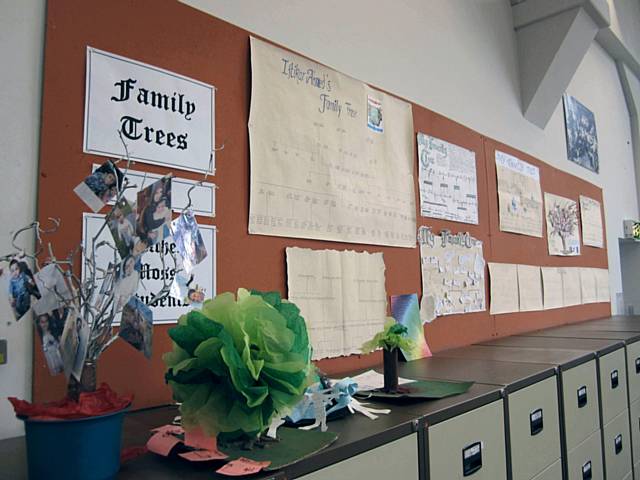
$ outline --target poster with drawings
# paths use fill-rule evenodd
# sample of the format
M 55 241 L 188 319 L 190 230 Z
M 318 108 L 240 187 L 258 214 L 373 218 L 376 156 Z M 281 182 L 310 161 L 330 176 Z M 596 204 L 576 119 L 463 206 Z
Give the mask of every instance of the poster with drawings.
M 430 322 L 439 316 L 483 311 L 486 310 L 485 293 L 485 261 L 483 257 L 482 242 L 472 237 L 467 233 L 451 234 L 448 230 L 443 230 L 440 235 L 434 235 L 428 227 L 421 227 L 418 236 L 420 248 L 423 294 L 421 304 L 421 317 L 424 322 Z
M 476 165 L 475 152 L 422 133 L 417 134 L 421 215 L 425 217 L 437 218 L 471 224 L 478 224 L 478 206 Z

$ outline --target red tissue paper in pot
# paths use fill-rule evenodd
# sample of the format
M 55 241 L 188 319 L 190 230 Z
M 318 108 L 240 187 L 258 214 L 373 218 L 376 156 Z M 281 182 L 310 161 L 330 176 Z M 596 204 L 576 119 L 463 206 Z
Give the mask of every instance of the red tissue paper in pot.
M 120 396 L 109 387 L 106 383 L 102 383 L 94 392 L 82 392 L 77 402 L 67 398 L 60 401 L 41 404 L 34 404 L 12 397 L 7 398 L 12 404 L 17 417 L 27 417 L 33 419 L 51 420 L 62 419 L 75 419 L 103 415 L 121 410 L 127 407 L 133 401 L 133 395 Z

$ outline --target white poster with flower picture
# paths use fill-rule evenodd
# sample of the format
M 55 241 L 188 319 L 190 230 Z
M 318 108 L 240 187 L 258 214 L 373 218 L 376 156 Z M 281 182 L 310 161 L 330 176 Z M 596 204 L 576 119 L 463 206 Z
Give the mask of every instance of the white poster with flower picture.
M 545 192 L 544 196 L 545 202 L 545 213 L 547 230 L 548 248 L 550 255 L 567 256 L 575 256 L 580 255 L 580 235 L 578 223 L 578 213 L 577 202 L 570 199 Z

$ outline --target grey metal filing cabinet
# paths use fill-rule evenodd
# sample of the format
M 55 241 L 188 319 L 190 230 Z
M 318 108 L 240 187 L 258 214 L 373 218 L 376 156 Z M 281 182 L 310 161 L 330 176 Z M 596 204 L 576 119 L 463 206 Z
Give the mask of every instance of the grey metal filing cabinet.
M 565 478 L 568 480 L 602 480 L 604 477 L 601 437 L 601 432 L 599 428 L 588 437 L 573 448 L 568 451 L 566 459 L 567 467 L 567 474 Z
M 422 478 L 428 480 L 462 480 L 468 477 L 474 480 L 507 480 L 507 474 L 504 421 L 504 409 L 501 388 L 493 385 L 475 384 L 464 394 L 434 401 L 417 403 L 405 408 L 413 415 L 419 417 L 422 425 L 420 443 Z
M 299 478 L 306 480 L 366 479 L 379 480 L 386 480 L 390 479 L 401 480 L 418 480 L 418 447 L 417 434 L 415 433 L 352 457 Z
M 436 356 L 411 362 L 401 365 L 400 376 L 422 379 L 434 378 L 464 381 L 469 380 L 503 386 L 506 397 L 506 415 L 509 434 L 507 440 L 511 447 L 507 452 L 530 452 L 526 455 L 508 456 L 509 478 L 516 480 L 528 480 L 552 474 L 556 469 L 555 464 L 560 462 L 560 446 L 557 380 L 554 368 L 548 365 L 500 362 L 451 358 L 440 358 Z
M 632 457 L 634 464 L 634 470 L 637 478 L 640 478 L 640 399 L 639 399 L 632 403 L 629 409 L 630 424 L 632 445 Z
M 563 349 L 534 348 L 520 345 L 507 346 L 488 345 L 482 344 L 442 352 L 437 355 L 445 358 L 474 359 L 527 364 L 534 363 L 547 365 L 551 368 L 557 368 L 559 374 L 561 415 L 564 432 L 561 450 L 565 459 L 568 453 L 596 431 L 600 437 L 600 422 L 597 371 L 595 361 L 595 353 L 590 351 Z M 511 457 L 515 459 L 521 456 L 531 455 L 531 451 L 521 449 L 519 444 L 511 444 Z M 600 454 L 601 449 L 586 454 L 591 457 Z M 504 341 L 514 339 L 514 337 L 509 337 Z M 524 339 L 519 341 L 528 342 Z
M 631 453 L 631 438 L 629 432 L 629 421 L 628 412 L 625 408 L 625 410 L 603 427 L 603 446 L 605 465 L 607 480 L 621 480 L 625 478 L 632 472 Z

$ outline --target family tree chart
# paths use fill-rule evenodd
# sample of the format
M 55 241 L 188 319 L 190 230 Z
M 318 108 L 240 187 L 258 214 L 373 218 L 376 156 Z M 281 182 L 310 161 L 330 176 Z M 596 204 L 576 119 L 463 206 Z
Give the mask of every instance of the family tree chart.
M 299 56 L 251 38 L 252 94 L 249 125 L 251 160 L 251 175 L 249 233 L 257 234 L 409 247 L 414 247 L 416 222 L 413 175 L 413 123 L 410 105 L 369 87 L 358 81 Z
M 385 267 L 382 253 L 360 253 L 352 251 L 315 250 L 294 247 L 286 249 L 288 288 L 288 299 L 298 305 L 306 322 L 313 350 L 313 359 L 318 359 L 359 353 L 364 342 L 370 339 L 383 328 L 386 315 Z
M 478 208 L 477 183 L 475 153 L 464 148 L 422 133 L 417 133 L 421 211 L 422 216 L 472 224 L 478 224 Z

